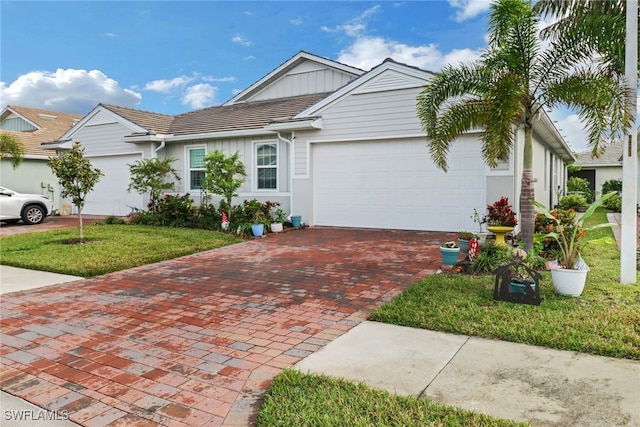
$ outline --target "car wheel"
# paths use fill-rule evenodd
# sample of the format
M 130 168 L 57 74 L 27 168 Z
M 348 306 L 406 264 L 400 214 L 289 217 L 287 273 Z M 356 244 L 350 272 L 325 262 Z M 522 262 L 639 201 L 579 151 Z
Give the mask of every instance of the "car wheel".
M 46 212 L 41 206 L 37 205 L 27 205 L 23 211 L 22 218 L 23 222 L 30 225 L 37 224 L 43 222 L 46 216 Z

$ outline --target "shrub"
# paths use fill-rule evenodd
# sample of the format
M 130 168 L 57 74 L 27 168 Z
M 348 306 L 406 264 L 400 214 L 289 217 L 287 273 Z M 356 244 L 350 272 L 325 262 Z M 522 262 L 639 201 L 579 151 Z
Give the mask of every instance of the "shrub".
M 620 193 L 622 190 L 622 180 L 618 179 L 619 180 L 612 179 L 614 180 L 609 180 L 603 183 L 602 186 L 602 194 L 604 195 L 610 192 L 614 191 Z
M 622 204 L 622 197 L 618 194 L 616 193 L 604 202 L 603 206 L 607 209 L 616 212 L 621 212 Z
M 585 206 L 587 203 L 586 197 L 581 194 L 570 194 L 561 198 L 559 202 L 561 209 L 567 210 L 570 209 L 575 209 L 581 206 Z
M 507 259 L 507 251 L 501 247 L 493 243 L 487 243 L 480 246 L 480 250 L 477 256 L 470 265 L 469 270 L 474 273 L 478 273 L 482 274 L 491 273 Z
M 116 216 L 111 215 L 106 217 L 103 220 L 94 222 L 93 225 L 122 225 L 127 223 L 124 219 L 116 217 Z
M 558 219 L 560 223 L 567 232 L 571 233 L 576 226 L 575 222 L 576 218 L 576 212 L 572 209 L 558 209 L 551 211 L 552 216 Z M 547 259 L 556 259 L 561 248 L 557 241 L 549 237 L 543 241 L 536 244 L 539 255 Z M 535 218 L 535 223 L 534 234 L 547 234 L 554 231 L 554 221 L 548 218 L 541 212 L 537 212 Z
M 575 177 L 570 177 L 567 182 L 567 191 L 570 193 L 581 193 L 586 198 L 585 204 L 593 202 L 594 195 L 590 188 L 588 180 L 583 178 Z

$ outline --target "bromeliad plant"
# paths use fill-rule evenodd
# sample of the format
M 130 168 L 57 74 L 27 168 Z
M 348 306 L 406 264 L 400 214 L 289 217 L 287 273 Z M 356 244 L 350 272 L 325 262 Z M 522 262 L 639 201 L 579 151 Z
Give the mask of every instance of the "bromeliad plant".
M 557 212 L 555 214 L 539 202 L 532 200 L 531 203 L 550 221 L 551 231 L 535 235 L 536 241 L 542 241 L 550 238 L 556 241 L 559 247 L 558 254 L 558 261 L 559 265 L 566 269 L 574 269 L 580 258 L 580 246 L 581 240 L 586 236 L 586 232 L 599 228 L 608 227 L 614 225 L 610 223 L 597 224 L 586 229 L 583 228 L 584 222 L 594 213 L 596 209 L 615 194 L 617 194 L 612 192 L 605 195 L 591 204 L 580 218 L 576 219 L 574 226 L 567 226 L 563 224 L 562 217 L 559 218 Z

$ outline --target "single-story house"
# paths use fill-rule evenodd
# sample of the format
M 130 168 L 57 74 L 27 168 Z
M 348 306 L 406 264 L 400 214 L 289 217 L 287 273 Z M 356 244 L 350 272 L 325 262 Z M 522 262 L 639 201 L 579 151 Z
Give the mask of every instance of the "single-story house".
M 510 160 L 490 169 L 482 160 L 478 133 L 467 133 L 454 144 L 449 156 L 450 169 L 446 173 L 435 167 L 428 152 L 426 138 L 416 112 L 417 96 L 434 73 L 387 59 L 369 72 L 301 51 L 222 105 L 171 116 L 100 104 L 49 148 L 68 149 L 73 141 L 81 142 L 92 162 L 106 174 L 90 196 L 85 209 L 85 213 L 125 215 L 133 208 L 143 208 L 147 200 L 126 190 L 129 183 L 128 164 L 144 158 L 172 156 L 179 159 L 173 164 L 181 177 L 176 193 L 189 193 L 197 203 L 202 198 L 203 156 L 217 148 L 230 153 L 239 151 L 248 173 L 236 202 L 253 198 L 280 202 L 286 212 L 302 216 L 303 222 L 313 226 L 332 226 L 454 231 L 476 229 L 471 218 L 474 208 L 483 213 L 487 205 L 505 195 L 517 210 L 522 163 L 523 129 L 514 127 L 516 145 Z M 566 164 L 576 159 L 550 119 L 544 114 L 534 129 L 536 193 L 538 201 L 551 205 L 556 202 L 554 189 L 566 182 Z
M 580 167 L 580 170 L 572 171 L 568 175 L 586 179 L 589 183 L 590 189 L 598 195 L 601 195 L 602 187 L 603 183 L 610 180 L 622 180 L 623 148 L 623 141 L 616 141 L 607 146 L 603 154 L 598 158 L 593 158 L 590 151 L 581 152 L 577 155 L 577 159 L 574 165 Z
M 48 157 L 55 153 L 41 147 L 41 143 L 58 139 L 66 132 L 82 119 L 82 115 L 71 114 L 12 105 L 7 105 L 0 114 L 0 132 L 14 135 L 25 147 L 25 155 L 21 164 L 15 170 L 11 165 L 11 158 L 0 159 L 0 185 L 22 193 L 41 194 L 49 196 L 52 200 L 56 209 L 60 208 L 58 181 L 48 166 Z

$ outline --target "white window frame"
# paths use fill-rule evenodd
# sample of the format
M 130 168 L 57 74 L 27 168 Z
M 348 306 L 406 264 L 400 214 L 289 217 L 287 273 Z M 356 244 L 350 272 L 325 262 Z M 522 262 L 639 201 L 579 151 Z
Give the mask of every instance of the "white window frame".
M 264 141 L 258 141 L 254 142 L 254 156 L 255 160 L 254 164 L 255 178 L 255 183 L 254 187 L 256 192 L 278 192 L 280 184 L 279 173 L 279 145 L 277 140 L 266 140 Z M 259 147 L 266 145 L 275 146 L 276 151 L 275 155 L 276 157 L 276 161 L 275 165 L 270 165 L 262 166 L 258 165 L 258 151 Z M 260 169 L 275 169 L 276 177 L 276 184 L 275 188 L 259 188 L 259 184 L 258 173 Z
M 186 192 L 197 191 L 201 191 L 201 189 L 196 189 L 192 188 L 191 177 L 191 171 L 204 171 L 206 168 L 191 168 L 190 159 L 190 154 L 191 150 L 197 150 L 204 149 L 204 156 L 208 155 L 207 154 L 207 150 L 206 145 L 194 145 L 190 146 L 186 146 L 185 149 L 186 156 L 185 157 L 185 172 Z

